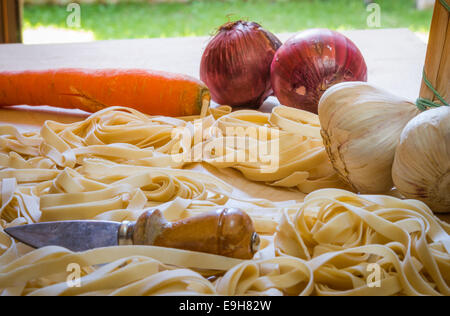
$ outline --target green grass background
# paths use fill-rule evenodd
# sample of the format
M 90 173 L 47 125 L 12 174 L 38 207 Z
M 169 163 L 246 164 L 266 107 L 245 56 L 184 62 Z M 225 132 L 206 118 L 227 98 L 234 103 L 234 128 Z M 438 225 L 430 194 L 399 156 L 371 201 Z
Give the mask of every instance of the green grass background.
M 323 27 L 340 30 L 355 29 L 367 29 L 367 18 L 369 14 L 366 10 L 363 0 L 199 0 L 186 3 L 165 3 L 159 4 L 137 3 L 120 3 L 115 5 L 81 4 L 81 29 L 93 32 L 97 40 L 132 38 L 195 36 L 209 35 L 213 34 L 216 28 L 229 20 L 248 19 L 259 23 L 272 32 L 293 32 L 304 29 L 316 27 Z M 381 28 L 408 28 L 414 31 L 428 32 L 432 15 L 432 10 L 420 11 L 415 10 L 414 0 L 378 0 L 381 10 Z M 66 22 L 68 14 L 65 6 L 47 5 L 26 5 L 24 9 L 24 28 L 35 28 L 41 26 L 53 26 L 67 29 Z

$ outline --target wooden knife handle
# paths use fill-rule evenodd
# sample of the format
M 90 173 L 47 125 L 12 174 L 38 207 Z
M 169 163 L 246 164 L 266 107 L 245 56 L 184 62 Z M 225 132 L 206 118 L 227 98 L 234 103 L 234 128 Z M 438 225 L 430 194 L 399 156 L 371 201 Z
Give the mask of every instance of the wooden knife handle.
M 235 208 L 226 208 L 202 214 L 175 222 L 168 222 L 163 216 L 160 210 L 157 209 L 143 213 L 134 226 L 132 234 L 133 245 L 151 245 L 195 251 L 208 253 L 242 259 L 251 259 L 255 253 L 259 248 L 259 237 L 256 233 L 251 218 L 244 212 Z

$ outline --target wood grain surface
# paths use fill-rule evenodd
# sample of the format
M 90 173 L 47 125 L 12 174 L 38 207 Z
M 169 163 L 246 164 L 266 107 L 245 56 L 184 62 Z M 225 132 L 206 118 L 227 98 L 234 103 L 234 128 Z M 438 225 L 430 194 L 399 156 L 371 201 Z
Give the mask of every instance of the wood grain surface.
M 22 6 L 18 0 L 2 0 L 0 3 L 0 43 L 20 43 L 22 40 L 21 23 L 22 25 Z

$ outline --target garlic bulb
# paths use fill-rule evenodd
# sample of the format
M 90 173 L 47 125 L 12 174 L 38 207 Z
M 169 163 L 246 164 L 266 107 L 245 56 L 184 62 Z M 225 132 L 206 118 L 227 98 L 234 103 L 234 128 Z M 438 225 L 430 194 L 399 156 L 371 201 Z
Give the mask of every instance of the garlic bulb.
M 390 190 L 393 186 L 391 171 L 396 147 L 399 141 L 402 130 L 409 121 L 420 112 L 414 104 L 366 83 L 360 82 L 347 82 L 335 85 L 326 91 L 319 103 L 319 117 L 322 128 L 322 135 L 329 157 L 338 173 L 356 192 L 365 193 L 384 193 Z
M 446 212 L 450 212 L 450 107 L 446 106 L 439 107 L 441 108 L 432 109 L 422 113 L 408 123 L 401 135 L 400 143 L 397 148 L 392 173 L 394 183 L 397 188 L 405 197 L 420 200 L 424 202 L 435 212 L 439 213 Z

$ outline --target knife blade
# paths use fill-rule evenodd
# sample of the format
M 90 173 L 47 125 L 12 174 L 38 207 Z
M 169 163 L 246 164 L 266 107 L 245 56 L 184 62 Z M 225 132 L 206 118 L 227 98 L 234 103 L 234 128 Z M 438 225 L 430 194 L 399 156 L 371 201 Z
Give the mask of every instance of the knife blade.
M 113 246 L 118 246 L 118 234 L 121 223 L 104 221 L 61 221 L 59 222 L 47 222 L 6 228 L 5 232 L 21 242 L 35 248 L 39 248 L 47 246 L 60 246 L 76 252 L 80 252 L 92 249 Z
M 238 209 L 229 209 L 225 208 L 219 210 L 184 219 L 176 222 L 168 222 L 163 216 L 159 209 L 150 210 L 143 213 L 136 222 L 120 222 L 82 220 L 72 221 L 47 222 L 6 228 L 5 232 L 17 240 L 35 248 L 39 248 L 47 246 L 60 246 L 76 252 L 80 252 L 96 248 L 123 245 L 150 245 L 210 253 L 241 259 L 251 259 L 259 249 L 260 239 L 254 228 L 251 218 L 244 212 Z

